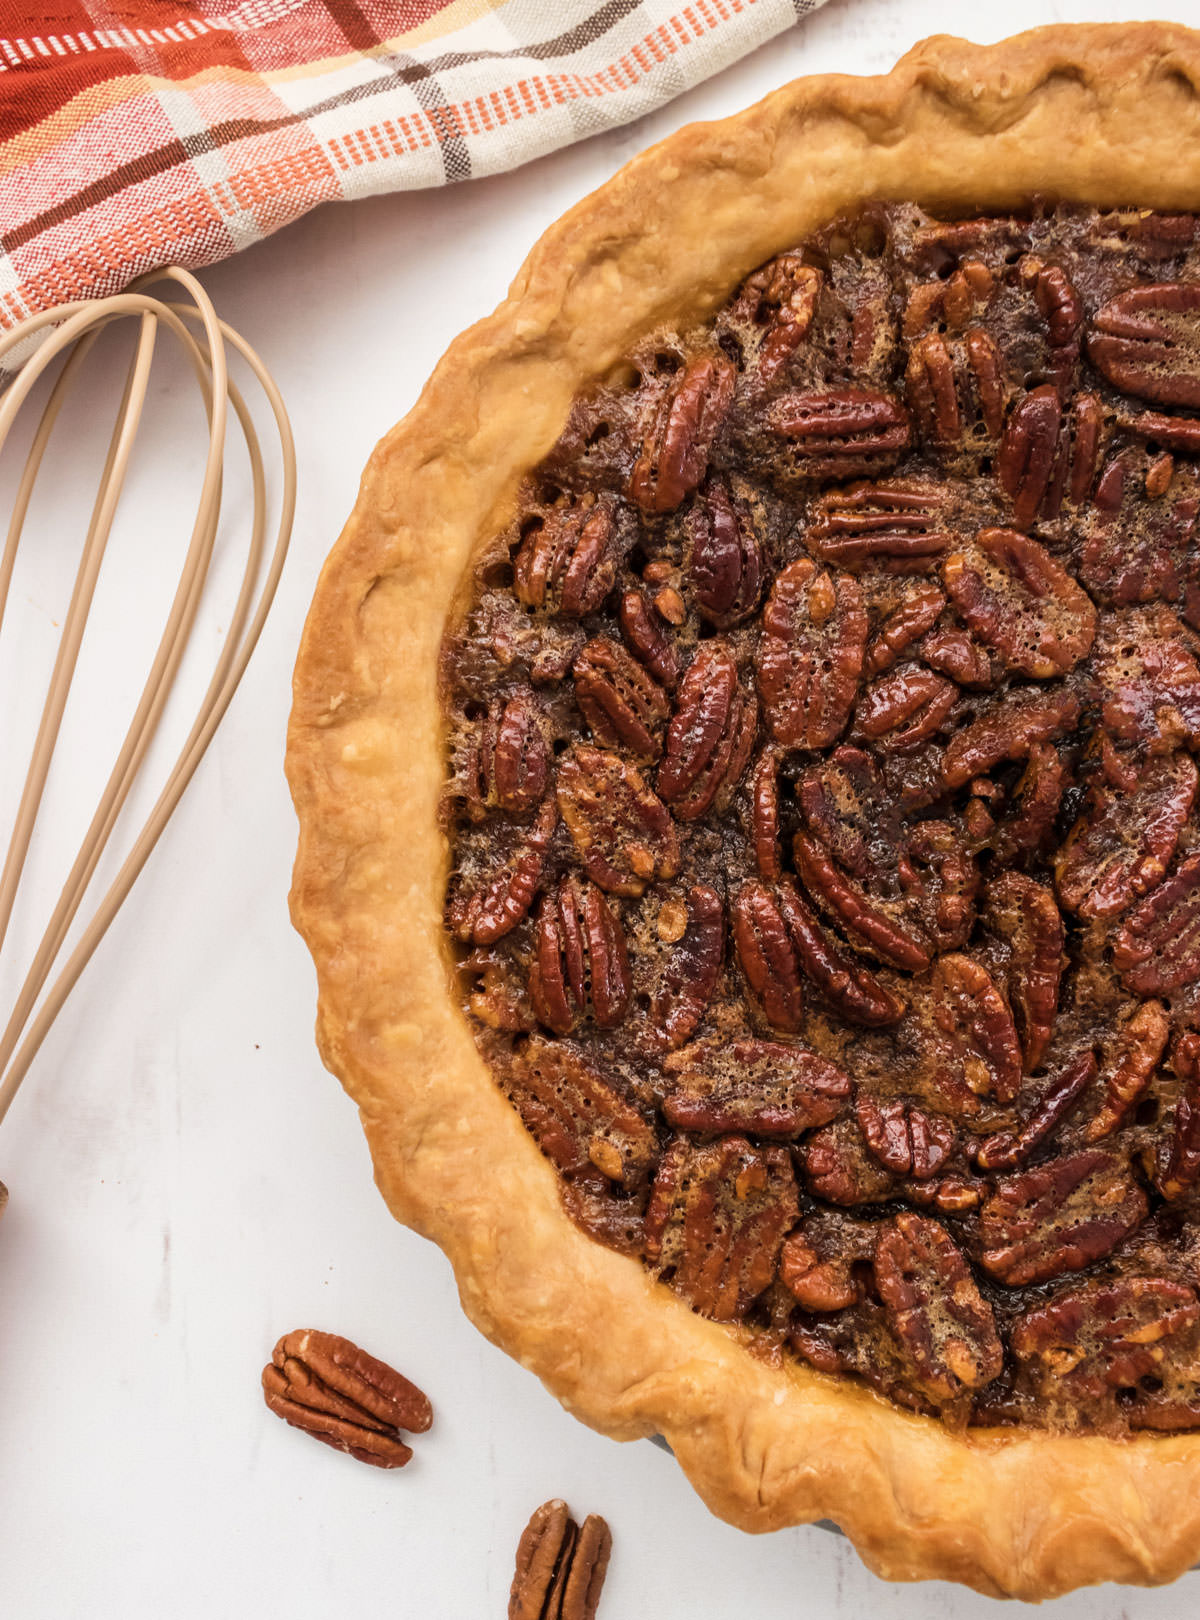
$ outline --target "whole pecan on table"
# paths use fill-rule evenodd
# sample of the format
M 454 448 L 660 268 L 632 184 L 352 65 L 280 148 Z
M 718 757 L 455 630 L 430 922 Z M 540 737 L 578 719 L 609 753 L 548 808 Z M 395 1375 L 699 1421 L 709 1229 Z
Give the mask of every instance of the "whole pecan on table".
M 609 1561 L 612 1539 L 607 1522 L 598 1515 L 589 1515 L 581 1527 L 571 1518 L 566 1502 L 554 1498 L 536 1509 L 519 1541 L 508 1607 L 508 1620 L 594 1620 Z
M 408 1462 L 413 1454 L 400 1432 L 421 1433 L 429 1429 L 433 1417 L 431 1404 L 422 1391 L 390 1366 L 362 1350 L 343 1336 L 302 1328 L 281 1336 L 261 1377 L 267 1406 L 286 1421 L 325 1443 L 377 1468 L 397 1468 Z

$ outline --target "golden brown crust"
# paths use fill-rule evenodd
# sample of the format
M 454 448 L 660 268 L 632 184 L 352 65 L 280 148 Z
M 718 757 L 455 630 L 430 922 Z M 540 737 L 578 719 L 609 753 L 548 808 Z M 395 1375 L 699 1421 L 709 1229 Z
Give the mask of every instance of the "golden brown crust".
M 575 392 L 661 320 L 703 318 L 750 268 L 867 198 L 909 199 L 934 211 L 1003 210 L 1040 194 L 1105 205 L 1200 209 L 1200 35 L 1178 26 L 1152 24 L 1041 29 L 987 49 L 942 36 L 919 45 L 886 77 L 801 79 L 730 121 L 687 128 L 636 160 L 554 226 L 534 248 L 502 307 L 453 343 L 411 415 L 380 443 L 365 472 L 357 506 L 323 573 L 300 647 L 287 767 L 302 828 L 291 907 L 318 965 L 320 1052 L 360 1106 L 381 1190 L 396 1216 L 437 1242 L 452 1260 L 467 1314 L 587 1423 L 620 1439 L 662 1432 L 707 1504 L 729 1521 L 756 1532 L 828 1516 L 843 1526 L 872 1568 L 888 1579 L 953 1578 L 989 1593 L 1042 1599 L 1094 1581 L 1170 1581 L 1200 1556 L 1200 1437 L 1074 1438 L 1030 1431 L 957 1434 L 802 1366 L 770 1367 L 749 1354 L 734 1331 L 699 1318 L 639 1266 L 584 1237 L 561 1208 L 555 1175 L 488 1074 L 458 1007 L 441 920 L 448 851 L 436 819 L 444 769 L 436 668 L 442 631 L 474 551 L 508 516 L 520 474 L 551 448 Z

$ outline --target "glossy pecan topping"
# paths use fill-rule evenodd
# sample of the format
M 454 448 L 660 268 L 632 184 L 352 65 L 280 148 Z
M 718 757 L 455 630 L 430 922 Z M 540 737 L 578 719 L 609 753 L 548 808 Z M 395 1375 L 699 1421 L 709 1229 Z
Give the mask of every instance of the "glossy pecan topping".
M 991 975 L 981 963 L 961 952 L 939 957 L 934 966 L 933 982 L 937 1024 L 956 1041 L 965 1083 L 972 1092 L 995 1097 L 1001 1103 L 1011 1102 L 1018 1092 L 1022 1070 L 1022 1057 L 1012 1012 Z
M 995 1133 L 978 1144 L 973 1155 L 976 1163 L 981 1169 L 989 1171 L 1012 1169 L 1024 1163 L 1067 1117 L 1093 1086 L 1098 1073 L 1098 1065 L 1094 1052 L 1089 1050 L 1077 1055 L 1053 1079 L 1039 1098 L 1030 1114 L 1017 1130 Z
M 466 782 L 468 812 L 474 820 L 483 820 L 492 808 L 518 816 L 528 814 L 543 801 L 549 778 L 549 751 L 544 729 L 544 718 L 537 699 L 529 689 L 518 689 L 489 711 L 481 723 Z
M 558 822 L 558 810 L 554 797 L 548 797 L 530 830 L 523 832 L 508 859 L 495 874 L 464 882 L 452 893 L 447 905 L 447 922 L 460 940 L 484 944 L 494 943 L 515 928 L 528 913 L 540 887 L 547 853 Z
M 754 1148 L 745 1137 L 732 1135 L 701 1145 L 680 1136 L 663 1155 L 646 1216 L 646 1252 L 650 1261 L 701 1314 L 725 1321 L 740 1319 L 776 1277 L 782 1240 L 798 1214 L 798 1199 L 789 1153 L 778 1147 Z
M 766 410 L 767 425 L 788 448 L 788 473 L 805 479 L 865 477 L 888 469 L 909 443 L 911 430 L 907 410 L 887 393 L 856 387 L 846 387 L 825 392 L 782 395 Z
M 620 623 L 622 634 L 629 649 L 654 679 L 668 690 L 673 690 L 679 678 L 679 658 L 659 619 L 653 613 L 642 590 L 631 588 L 622 593 L 620 601 Z
M 927 1179 L 943 1167 L 955 1146 L 957 1133 L 952 1123 L 944 1117 L 929 1114 L 914 1104 L 899 1098 L 883 1101 L 865 1092 L 856 1102 L 856 1117 L 869 1150 L 884 1168 L 898 1176 L 912 1176 L 919 1180 Z
M 1137 995 L 1157 995 L 1176 990 L 1200 980 L 1200 855 L 1193 855 L 1180 862 L 1167 878 L 1129 912 L 1113 940 L 1113 958 L 1126 988 Z
M 936 624 L 946 604 L 946 597 L 934 584 L 921 582 L 914 585 L 899 605 L 889 613 L 869 643 L 864 663 L 865 672 L 870 675 L 878 675 L 891 668 L 898 658 Z
M 651 1025 L 670 1048 L 678 1047 L 691 1038 L 700 1024 L 718 983 L 724 960 L 725 934 L 724 909 L 720 896 L 708 886 L 696 885 L 689 891 L 685 925 L 665 965 L 651 1007 Z
M 955 733 L 943 756 L 942 779 L 948 788 L 960 787 L 1004 761 L 1029 758 L 1034 748 L 1071 730 L 1079 719 L 1081 706 L 1078 698 L 1067 690 L 1044 693 L 1034 692 L 1015 695 L 980 712 L 977 718 Z
M 1174 1201 L 1189 1195 L 1200 1176 L 1200 1034 L 1187 1030 L 1176 1038 L 1171 1055 L 1171 1066 L 1180 1080 L 1180 1089 L 1175 1108 L 1171 1137 L 1165 1164 L 1157 1180 L 1159 1189 L 1166 1200 Z
M 1005 972 L 1008 997 L 1020 1030 L 1025 1070 L 1032 1073 L 1038 1069 L 1054 1032 L 1064 957 L 1065 931 L 1058 907 L 1051 889 L 1022 874 L 1009 871 L 988 887 L 983 920 L 986 928 L 1005 945 Z
M 1162 1374 L 1174 1353 L 1186 1344 L 1186 1364 L 1196 1365 L 1200 1304 L 1193 1286 L 1166 1278 L 1135 1276 L 1115 1279 L 1097 1277 L 1057 1292 L 1045 1303 L 1022 1314 L 1013 1325 L 1012 1346 L 1023 1372 L 1044 1400 L 1066 1396 L 1096 1400 L 1126 1392 L 1136 1401 L 1153 1401 L 1163 1388 Z
M 591 1237 L 641 1259 L 701 1310 L 738 1323 L 751 1347 L 863 1381 L 909 1410 L 961 1425 L 1072 1427 L 1097 1435 L 1200 1428 L 1200 1326 L 1170 1291 L 1196 1288 L 1200 1182 L 1200 231 L 1193 217 L 1042 204 L 1020 217 L 935 221 L 910 205 L 877 202 L 762 265 L 704 323 L 678 331 L 668 317 L 571 406 L 560 441 L 519 487 L 513 526 L 483 544 L 441 664 L 449 763 L 441 813 L 451 843 L 446 913 L 465 1004 L 482 1054 L 555 1167 L 568 1213 Z M 1138 1370 L 1143 1331 L 1155 1368 Z
M 564 1176 L 574 1177 L 594 1169 L 612 1183 L 630 1190 L 644 1182 L 655 1161 L 657 1144 L 653 1130 L 642 1115 L 601 1072 L 586 1059 L 578 1047 L 534 1035 L 518 1050 L 508 1077 L 509 1097 L 544 1153 Z
M 1103 1078 L 1104 1100 L 1085 1132 L 1086 1141 L 1097 1141 L 1117 1130 L 1149 1086 L 1164 1051 L 1169 1033 L 1169 1023 L 1165 1008 L 1159 1002 L 1145 1002 L 1120 1030 Z

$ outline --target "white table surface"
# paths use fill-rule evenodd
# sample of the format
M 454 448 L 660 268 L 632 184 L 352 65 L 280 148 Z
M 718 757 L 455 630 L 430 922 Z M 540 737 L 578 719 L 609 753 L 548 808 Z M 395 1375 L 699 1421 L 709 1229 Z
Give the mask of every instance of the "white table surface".
M 1050 21 L 1159 16 L 1197 20 L 1196 0 L 1018 0 L 986 9 L 951 0 L 834 0 L 799 28 L 643 123 L 549 157 L 518 173 L 445 190 L 329 207 L 203 277 L 220 310 L 270 361 L 293 414 L 303 474 L 292 556 L 258 656 L 181 810 L 50 1039 L 0 1134 L 0 1175 L 13 1194 L 0 1237 L 0 1613 L 8 1620 L 286 1616 L 290 1620 L 486 1620 L 504 1615 L 515 1541 L 531 1509 L 552 1494 L 611 1520 L 616 1546 L 601 1616 L 717 1620 L 745 1614 L 919 1620 L 992 1614 L 990 1601 L 950 1586 L 886 1586 L 867 1573 L 845 1541 L 812 1527 L 751 1540 L 708 1516 L 669 1457 L 647 1443 L 616 1446 L 567 1417 L 535 1380 L 480 1337 L 460 1313 L 449 1267 L 438 1251 L 392 1221 L 377 1193 L 354 1109 L 319 1063 L 313 1044 L 314 972 L 285 910 L 296 826 L 280 768 L 292 661 L 315 576 L 354 499 L 359 470 L 376 439 L 406 411 L 450 338 L 494 306 L 539 231 L 639 149 L 690 119 L 726 115 L 806 71 L 882 71 L 922 35 L 969 30 L 979 40 Z M 319 1446 L 265 1412 L 258 1377 L 277 1335 L 300 1324 L 338 1330 L 398 1365 L 430 1393 L 438 1417 L 405 1471 L 376 1472 Z M 183 539 L 182 493 L 196 487 L 196 453 L 165 463 L 187 420 L 181 375 L 168 373 L 155 392 L 147 456 L 114 560 L 106 637 L 94 647 L 87 688 L 132 698 L 145 616 Z M 52 649 L 83 492 L 62 478 L 42 506 L 48 528 L 30 552 L 0 648 L 0 738 L 5 738 L 0 825 L 13 797 L 9 748 L 27 740 L 31 676 Z M 97 782 L 117 732 L 101 701 L 71 726 L 72 766 L 52 780 L 48 822 L 11 944 L 29 950 L 66 849 L 60 834 L 83 823 L 82 782 Z M 1110 1588 L 1061 1600 L 1053 1612 L 1065 1617 L 1182 1619 L 1200 1604 L 1200 1575 L 1160 1592 Z M 97 443 L 85 411 L 75 419 L 80 444 Z M 12 962 L 0 978 L 0 1003 L 12 995 Z

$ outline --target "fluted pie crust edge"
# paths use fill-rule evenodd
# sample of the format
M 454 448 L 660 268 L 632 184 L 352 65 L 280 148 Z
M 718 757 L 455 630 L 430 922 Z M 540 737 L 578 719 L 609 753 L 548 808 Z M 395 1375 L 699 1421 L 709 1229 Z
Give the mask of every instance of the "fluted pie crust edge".
M 412 412 L 373 452 L 354 511 L 321 576 L 298 656 L 286 767 L 301 826 L 291 910 L 318 966 L 320 1054 L 360 1107 L 379 1186 L 395 1216 L 439 1244 L 452 1261 L 467 1315 L 589 1425 L 622 1440 L 661 1432 L 712 1511 L 750 1532 L 832 1517 L 875 1571 L 889 1580 L 951 1578 L 991 1594 L 1041 1599 L 1098 1581 L 1168 1582 L 1200 1557 L 1200 1435 L 1079 1438 L 1032 1430 L 955 1432 L 799 1364 L 775 1367 L 750 1354 L 739 1331 L 700 1318 L 639 1264 L 588 1239 L 562 1209 L 556 1175 L 489 1074 L 461 1012 L 441 917 L 449 850 L 437 816 L 446 771 L 436 669 L 444 627 L 465 591 L 475 550 L 511 518 L 519 479 L 556 441 L 573 395 L 661 322 L 704 319 L 751 269 L 867 199 L 910 200 L 933 212 L 1005 211 L 1038 196 L 1104 205 L 1200 210 L 1200 33 L 1151 24 L 1044 28 L 985 49 L 943 36 L 921 43 L 885 77 L 820 76 L 794 82 L 733 119 L 688 127 L 639 157 L 555 224 L 535 246 L 499 310 L 454 341 Z

